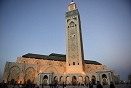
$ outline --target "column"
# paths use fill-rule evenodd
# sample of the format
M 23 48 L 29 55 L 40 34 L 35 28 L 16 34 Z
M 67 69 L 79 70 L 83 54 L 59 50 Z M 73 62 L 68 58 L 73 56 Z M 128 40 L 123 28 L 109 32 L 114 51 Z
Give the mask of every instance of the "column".
M 61 77 L 57 76 L 58 78 L 58 85 L 60 81 L 59 82 L 60 78 Z
M 48 83 L 49 84 L 51 84 L 51 75 L 50 73 L 48 80 L 49 80 Z
M 66 84 L 66 76 L 64 76 L 64 84 Z
M 98 80 L 99 78 L 98 82 L 99 80 L 101 84 L 103 84 L 102 81 L 102 74 L 101 76 L 100 72 L 98 72 Z
M 70 78 L 70 84 L 72 84 L 72 77 L 74 76 L 69 76 Z
M 38 78 L 37 85 L 40 85 L 40 79 L 41 81 L 40 74 L 38 74 Z
M 82 77 L 83 84 L 85 84 L 85 77 L 83 76 L 82 75 L 83 79 Z
M 111 76 L 109 72 L 108 73 L 108 78 L 107 76 L 108 80 L 109 85 L 111 81 Z

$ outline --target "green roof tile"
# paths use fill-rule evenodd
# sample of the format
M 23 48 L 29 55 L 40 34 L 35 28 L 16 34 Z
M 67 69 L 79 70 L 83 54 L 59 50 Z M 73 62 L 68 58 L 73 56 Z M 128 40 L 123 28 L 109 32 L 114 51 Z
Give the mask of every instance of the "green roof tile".
M 62 61 L 66 62 L 66 55 L 62 54 L 51 53 L 50 55 L 45 55 L 35 54 L 29 53 L 22 56 L 22 57 L 26 58 L 30 58 L 41 59 L 54 60 L 58 61 Z M 93 64 L 98 65 L 102 65 L 102 64 L 96 61 L 88 60 L 84 60 L 86 64 Z

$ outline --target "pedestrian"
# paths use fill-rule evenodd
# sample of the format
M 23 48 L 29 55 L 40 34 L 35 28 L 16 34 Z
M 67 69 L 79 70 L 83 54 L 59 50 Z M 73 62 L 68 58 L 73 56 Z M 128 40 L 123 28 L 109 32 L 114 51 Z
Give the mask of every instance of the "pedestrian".
M 21 85 L 20 83 L 19 88 L 22 88 L 22 84 Z
M 49 84 L 50 88 L 51 88 L 51 84 Z
M 103 86 L 99 83 L 101 82 L 97 81 L 97 85 L 96 88 L 103 88 Z
M 78 83 L 78 88 L 80 85 L 80 83 Z
M 88 87 L 88 84 L 85 85 Z
M 110 88 L 115 88 L 114 84 L 113 83 L 112 81 L 110 84 Z
M 89 88 L 93 88 L 93 85 L 90 81 L 89 84 Z
M 66 84 L 64 84 L 64 88 L 66 88 Z
M 39 86 L 35 87 L 38 88 L 39 88 Z M 26 88 L 27 88 L 27 87 L 26 86 Z
M 62 87 L 63 85 L 63 88 L 64 88 L 64 82 L 63 83 Z

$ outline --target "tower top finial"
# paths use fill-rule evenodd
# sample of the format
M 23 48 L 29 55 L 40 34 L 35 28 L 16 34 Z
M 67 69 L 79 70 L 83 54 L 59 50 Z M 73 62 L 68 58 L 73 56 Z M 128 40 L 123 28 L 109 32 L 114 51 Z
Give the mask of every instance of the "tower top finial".
M 71 0 L 70 4 L 68 6 L 68 10 L 70 10 L 68 11 L 73 10 L 77 8 L 75 3 L 74 0 Z
M 72 0 L 71 0 L 70 4 L 74 4 L 75 2 Z

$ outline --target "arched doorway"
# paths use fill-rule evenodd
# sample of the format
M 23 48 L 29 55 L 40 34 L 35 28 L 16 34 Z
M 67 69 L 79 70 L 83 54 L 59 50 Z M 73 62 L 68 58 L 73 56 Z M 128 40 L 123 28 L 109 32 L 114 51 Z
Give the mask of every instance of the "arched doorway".
M 19 79 L 20 72 L 20 68 L 16 66 L 12 66 L 9 71 L 10 75 L 8 76 L 7 81 L 11 83 L 9 84 L 13 83 L 11 84 L 17 83 L 17 82 Z
M 66 84 L 70 84 L 70 77 L 68 75 L 66 78 Z
M 31 84 L 31 80 L 29 78 L 27 81 L 27 84 Z
M 32 67 L 30 67 L 26 69 L 25 74 L 25 82 L 27 82 L 30 78 L 30 83 L 33 83 L 34 82 L 35 74 L 35 69 Z
M 11 85 L 15 84 L 15 80 L 13 79 L 11 79 L 10 84 L 13 84 Z
M 93 80 L 91 80 L 93 85 L 97 84 L 96 83 L 96 78 L 93 74 L 92 79 Z
M 89 84 L 89 77 L 87 76 L 85 76 L 85 83 L 86 85 Z
M 46 74 L 43 78 L 43 84 L 46 85 L 48 84 L 48 76 Z
M 58 77 L 56 75 L 54 78 L 54 84 L 56 84 L 57 86 L 58 82 Z
M 74 75 L 72 78 L 72 85 L 76 85 L 77 83 L 77 79 Z
M 64 82 L 64 77 L 62 75 L 60 78 L 60 84 L 63 84 Z
M 83 84 L 83 78 L 84 77 L 80 76 L 78 78 L 78 83 Z
M 102 81 L 103 85 L 107 85 L 108 83 L 106 74 L 103 74 L 102 77 Z

